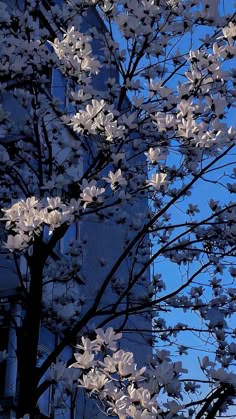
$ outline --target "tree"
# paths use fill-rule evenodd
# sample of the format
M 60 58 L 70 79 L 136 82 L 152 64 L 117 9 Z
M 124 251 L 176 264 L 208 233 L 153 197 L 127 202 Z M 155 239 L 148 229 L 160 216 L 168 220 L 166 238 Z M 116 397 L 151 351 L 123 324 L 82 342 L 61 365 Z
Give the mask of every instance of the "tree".
M 234 264 L 236 231 L 234 223 L 236 210 L 232 197 L 235 192 L 235 129 L 230 123 L 230 113 L 235 104 L 235 69 L 230 67 L 236 54 L 236 37 L 235 14 L 223 13 L 222 1 L 195 0 L 65 1 L 57 4 L 47 1 L 26 1 L 0 3 L 1 39 L 1 185 L 2 220 L 6 233 L 4 248 L 9 253 L 17 274 L 22 317 L 20 322 L 12 319 L 17 341 L 18 382 L 16 402 L 17 418 L 29 413 L 30 418 L 41 417 L 37 406 L 40 398 L 59 377 L 64 401 L 74 389 L 74 383 L 83 372 L 81 356 L 86 370 L 79 383 L 91 394 L 102 400 L 104 409 L 121 417 L 164 418 L 180 417 L 213 418 L 228 411 L 235 393 L 236 380 L 233 371 L 236 353 L 233 319 L 235 312 Z M 108 225 L 125 233 L 116 260 L 100 259 L 100 271 L 94 273 L 96 287 L 90 301 L 91 284 L 84 275 L 84 263 L 87 241 L 72 238 L 71 230 L 79 224 L 86 227 L 91 220 L 103 226 Z M 115 362 L 106 369 L 108 358 L 96 360 L 100 353 L 112 357 L 117 348 L 109 347 L 109 339 L 118 338 L 108 326 L 113 326 L 117 333 L 150 335 L 157 352 L 151 362 L 152 374 L 142 380 L 149 383 L 155 378 L 156 388 L 144 387 L 138 394 L 140 376 L 145 373 L 143 367 L 138 374 L 131 353 L 124 360 L 120 351 Z M 59 341 L 45 359 L 38 362 L 40 334 L 42 325 L 59 336 Z M 86 334 L 77 359 L 77 369 L 68 369 L 59 360 L 65 347 L 74 345 Z M 108 375 L 119 379 L 121 401 L 125 391 L 130 392 L 127 404 L 114 406 L 114 389 L 107 385 Z M 187 372 L 179 360 L 188 354 L 199 371 Z M 146 327 L 132 328 L 132 319 L 145 317 Z M 91 377 L 101 377 L 100 385 L 91 385 Z M 211 354 L 210 359 L 201 352 L 190 352 L 196 347 Z M 61 245 L 71 239 L 64 252 L 59 251 Z M 153 409 L 155 395 L 158 395 L 158 408 Z M 182 318 L 186 312 L 187 322 L 175 321 Z M 61 291 L 60 295 L 53 291 L 57 286 Z M 155 270 L 149 278 L 150 266 Z

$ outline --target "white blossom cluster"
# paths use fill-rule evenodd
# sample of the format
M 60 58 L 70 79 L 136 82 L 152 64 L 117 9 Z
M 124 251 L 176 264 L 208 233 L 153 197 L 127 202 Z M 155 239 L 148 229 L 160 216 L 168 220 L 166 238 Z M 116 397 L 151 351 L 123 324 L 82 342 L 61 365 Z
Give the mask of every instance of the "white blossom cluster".
M 5 246 L 11 251 L 23 249 L 28 246 L 31 241 L 34 237 L 33 234 L 39 232 L 42 225 L 44 224 L 48 225 L 50 229 L 49 232 L 52 233 L 54 229 L 65 223 L 72 223 L 74 219 L 73 211 L 74 213 L 75 207 L 70 207 L 62 204 L 60 198 L 49 198 L 44 202 L 33 197 L 25 199 L 26 201 L 22 200 L 16 203 L 9 209 L 4 210 L 5 214 L 6 226 L 7 229 L 11 229 L 17 234 L 13 235 L 9 235 Z
M 88 182 L 83 179 L 82 186 L 82 191 L 79 200 L 71 199 L 69 204 L 63 203 L 60 197 L 41 199 L 34 197 L 27 198 L 25 201 L 21 200 L 12 205 L 9 209 L 3 209 L 5 216 L 1 219 L 6 221 L 6 228 L 15 234 L 9 234 L 5 246 L 9 251 L 22 250 L 29 246 L 34 238 L 34 234 L 38 234 L 44 225 L 49 226 L 49 236 L 57 228 L 65 224 L 69 225 L 75 220 L 75 216 L 79 216 L 88 206 L 101 204 L 104 199 L 100 196 L 105 193 L 105 188 L 98 188 L 95 180 Z M 109 170 L 108 177 L 102 177 L 110 187 L 114 193 L 121 187 L 126 185 L 127 183 L 119 168 L 115 173 Z
M 87 105 L 85 111 L 81 110 L 72 117 L 69 123 L 73 128 L 74 131 L 80 134 L 87 134 L 94 135 L 99 134 L 104 136 L 106 140 L 111 142 L 123 137 L 123 133 L 124 127 L 120 125 L 118 127 L 117 122 L 114 118 L 113 114 L 106 109 L 107 108 L 106 104 L 104 100 L 99 101 L 94 99 L 91 105 Z M 63 119 L 66 123 L 69 118 L 65 117 Z
M 121 349 L 117 351 L 117 342 L 123 337 L 121 333 L 117 333 L 110 327 L 105 331 L 102 329 L 96 329 L 96 339 L 91 341 L 89 338 L 82 337 L 82 344 L 77 346 L 79 352 L 75 353 L 76 362 L 69 368 L 75 368 L 80 370 L 80 377 L 78 381 L 79 387 L 83 387 L 91 396 L 99 399 L 102 403 L 108 414 L 116 415 L 120 418 L 132 417 L 133 418 L 161 418 L 163 411 L 158 402 L 157 395 L 157 389 L 164 388 L 167 393 L 174 395 L 179 393 L 181 385 L 178 379 L 181 375 L 181 373 L 188 372 L 182 368 L 181 362 L 171 363 L 168 357 L 168 352 L 161 352 L 157 355 L 158 363 L 150 368 L 143 367 L 139 369 L 134 360 L 134 355 Z M 170 419 L 176 413 L 185 407 L 173 401 L 168 401 L 165 406 L 169 413 Z
M 182 374 L 187 374 L 187 370 L 182 367 L 182 362 L 171 362 L 168 350 L 157 351 L 149 366 L 138 368 L 132 352 L 127 352 L 122 349 L 117 349 L 118 341 L 122 338 L 122 333 L 116 333 L 110 326 L 106 331 L 102 329 L 95 329 L 96 337 L 93 341 L 87 337 L 82 337 L 82 343 L 77 345 L 78 352 L 74 354 L 76 361 L 68 370 L 65 363 L 60 361 L 51 367 L 47 379 L 57 383 L 61 382 L 61 388 L 65 391 L 74 391 L 73 382 L 78 379 L 78 386 L 84 388 L 92 398 L 99 400 L 107 414 L 124 419 L 128 417 L 149 419 L 174 418 L 177 413 L 181 414 L 180 418 L 190 418 L 186 404 L 178 403 L 178 399 L 183 400 L 181 395 L 182 389 Z M 223 368 L 215 369 L 216 363 L 210 361 L 206 355 L 200 362 L 201 368 L 208 377 L 214 381 L 216 387 L 219 383 L 229 384 L 236 388 L 236 375 Z M 185 390 L 195 393 L 199 385 L 186 379 Z M 157 395 L 164 391 L 168 396 L 167 402 L 163 403 Z
M 85 36 L 81 33 L 75 30 L 75 29 L 72 25 L 64 35 L 62 41 L 55 39 L 54 43 L 49 42 L 53 47 L 56 53 L 62 64 L 61 63 L 60 67 L 63 73 L 68 73 L 68 75 L 77 77 L 79 82 L 84 81 L 82 77 L 83 73 L 97 74 L 101 65 L 99 61 L 95 59 L 92 53 L 91 46 L 91 39 L 89 36 Z

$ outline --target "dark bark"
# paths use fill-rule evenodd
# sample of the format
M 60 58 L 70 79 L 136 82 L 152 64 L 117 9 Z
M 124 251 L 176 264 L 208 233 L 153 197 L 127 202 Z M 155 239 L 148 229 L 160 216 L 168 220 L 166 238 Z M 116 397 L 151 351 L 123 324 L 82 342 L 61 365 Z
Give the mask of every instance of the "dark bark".
M 41 242 L 39 241 L 34 244 L 33 254 L 29 259 L 30 276 L 31 276 L 29 293 L 26 305 L 26 312 L 19 335 L 17 352 L 18 354 L 18 381 L 17 404 L 17 417 L 23 417 L 26 413 L 30 414 L 31 419 L 37 417 L 37 395 L 36 391 L 38 383 L 37 362 L 37 354 L 40 329 L 42 302 L 42 282 L 43 268 L 47 257 L 46 252 L 46 246 Z
M 200 419 L 204 416 L 207 419 L 213 419 L 216 417 L 217 413 L 223 404 L 224 404 L 228 397 L 233 396 L 235 396 L 235 390 L 233 386 L 229 384 L 223 383 L 221 383 L 219 387 L 214 390 L 212 394 L 209 395 L 211 396 L 206 397 L 205 402 L 200 410 L 196 416 L 196 419 Z
M 225 384 L 225 387 L 223 391 L 218 399 L 213 405 L 206 417 L 206 419 L 214 419 L 219 411 L 221 407 L 222 407 L 229 397 L 235 397 L 236 393 L 234 386 L 229 384 Z

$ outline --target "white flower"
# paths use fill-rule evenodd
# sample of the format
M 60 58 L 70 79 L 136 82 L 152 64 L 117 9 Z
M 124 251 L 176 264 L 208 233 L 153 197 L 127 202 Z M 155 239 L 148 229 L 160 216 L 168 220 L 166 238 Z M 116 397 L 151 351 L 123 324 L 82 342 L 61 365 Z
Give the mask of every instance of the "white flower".
M 139 109 L 143 103 L 144 99 L 144 97 L 143 96 L 139 97 L 133 96 L 132 99 L 133 102 L 135 107 Z
M 27 236 L 23 236 L 20 234 L 16 234 L 15 236 L 9 235 L 7 238 L 7 242 L 6 242 L 3 244 L 5 248 L 6 248 L 11 252 L 15 251 L 16 250 L 22 250 L 28 246 L 28 243 L 29 239 Z
M 111 158 L 115 167 L 116 166 L 119 164 L 120 161 L 121 163 L 122 159 L 123 161 L 125 157 L 125 153 L 112 153 L 111 156 Z
M 170 130 L 175 129 L 176 123 L 176 118 L 174 115 L 170 114 L 166 114 L 162 112 L 157 112 L 152 118 L 155 125 L 157 125 L 159 132 L 165 132 L 168 130 Z
M 150 87 L 149 85 L 150 92 L 150 96 L 151 98 L 154 94 L 154 92 L 156 92 L 163 98 L 165 98 L 172 93 L 173 93 L 173 90 L 162 85 L 163 82 L 159 80 L 157 83 L 153 83 L 155 82 L 151 79 L 150 80 Z
M 99 364 L 103 366 L 104 370 L 110 373 L 114 373 L 116 372 L 116 368 L 117 362 L 109 355 L 104 358 L 104 362 L 99 361 Z
M 128 397 L 122 392 L 120 392 L 116 395 L 115 396 L 115 401 L 108 401 L 108 403 L 111 407 L 111 409 L 108 409 L 114 414 L 118 415 L 119 419 L 124 419 L 128 416 L 126 414 L 128 409 L 130 405 L 130 401 Z M 114 394 L 113 397 L 114 399 Z
M 73 92 L 72 90 L 71 94 L 72 98 L 77 102 L 81 103 L 83 102 L 91 99 L 91 94 L 85 93 L 84 92 L 82 89 L 80 89 L 76 92 Z
M 11 208 L 7 209 L 3 209 L 3 211 L 6 215 L 1 219 L 4 220 L 9 220 L 9 223 L 8 221 L 7 226 L 11 224 L 11 222 L 15 222 L 19 217 L 21 212 L 19 202 L 17 203 L 12 205 Z
M 62 224 L 67 223 L 72 223 L 74 219 L 73 213 L 72 215 L 70 211 L 71 210 L 61 212 L 57 210 L 54 210 L 50 212 L 41 212 L 41 216 L 44 222 L 50 226 L 50 233 L 56 228 L 61 226 Z
M 178 117 L 182 117 L 181 116 L 185 118 L 190 112 L 191 114 L 194 108 L 190 105 L 192 105 L 192 101 L 188 101 L 183 99 L 178 105 L 177 107 L 180 111 L 177 115 Z M 191 57 L 191 52 L 193 51 L 190 51 L 190 55 Z
M 114 174 L 111 170 L 110 172 L 109 170 L 108 177 L 103 177 L 103 179 L 107 181 L 107 182 L 111 184 L 111 188 L 113 191 L 117 190 L 119 186 L 126 185 L 127 183 L 127 182 L 124 177 L 123 177 L 120 169 L 118 169 Z
M 145 371 L 147 369 L 144 367 L 139 370 L 137 368 L 137 364 L 134 363 L 133 354 L 130 352 L 126 352 L 122 350 L 119 350 L 119 351 L 113 354 L 113 359 L 117 362 L 118 366 L 118 370 L 119 374 L 123 377 L 127 377 L 128 375 L 129 379 L 131 379 L 138 380 L 143 379 L 142 375 Z
M 97 347 L 97 343 L 96 341 L 92 341 L 88 338 L 84 337 L 82 337 L 82 345 L 77 344 L 76 347 L 76 348 L 81 349 L 84 351 L 88 351 L 90 352 L 96 349 Z
M 74 131 L 80 134 L 88 133 L 94 135 L 92 134 L 96 134 L 96 127 L 94 123 L 94 120 L 84 111 L 80 111 L 74 115 L 71 119 L 70 123 L 67 125 L 72 125 Z M 67 121 L 64 122 L 67 123 Z
M 157 365 L 154 372 L 155 376 L 160 384 L 164 384 L 164 385 L 168 384 L 172 381 L 175 374 L 174 370 L 173 365 L 166 361 L 163 361 L 161 364 Z
M 229 39 L 236 39 L 236 26 L 232 21 L 231 23 L 230 21 L 229 26 L 227 26 L 222 29 L 224 37 L 224 38 Z
M 162 152 L 160 148 L 154 148 L 156 149 L 150 148 L 149 151 L 144 153 L 146 156 L 151 162 L 151 163 L 155 163 L 160 160 L 164 160 L 166 157 Z
M 226 327 L 227 325 L 226 320 L 225 322 L 225 317 L 223 312 L 216 308 L 210 308 L 207 310 L 206 319 L 209 320 L 210 320 L 209 325 L 210 328 L 213 328 L 218 326 L 223 327 L 221 326 Z
M 204 356 L 201 362 L 200 359 L 198 359 L 200 364 L 201 369 L 205 370 L 206 368 L 210 367 L 214 367 L 215 365 L 215 363 L 211 361 L 210 361 L 208 356 Z
M 122 335 L 122 333 L 115 333 L 113 328 L 111 327 L 109 327 L 106 331 L 102 331 L 104 330 L 100 328 L 99 329 L 95 329 L 96 334 L 97 334 L 96 338 L 96 342 L 100 345 L 104 345 L 111 350 L 114 351 L 117 349 L 117 340 L 121 339 Z
M 60 40 L 55 38 L 54 43 L 48 41 L 53 48 L 58 57 L 62 63 L 62 67 L 63 72 L 67 72 L 71 75 L 78 76 L 83 71 L 88 72 L 92 74 L 98 74 L 101 65 L 92 55 L 92 49 L 90 45 L 91 38 L 80 33 L 72 26 L 65 34 L 62 41 L 58 41 Z
M 176 394 L 180 392 L 181 388 L 181 383 L 177 380 L 179 379 L 172 379 L 170 382 L 165 385 L 165 391 L 169 394 Z
M 26 201 L 22 200 L 19 202 L 20 208 L 24 210 L 29 212 L 31 209 L 36 208 L 39 206 L 39 200 L 35 197 L 33 196 L 28 198 L 27 197 Z
M 151 410 L 155 403 L 156 398 L 151 398 L 151 394 L 149 390 L 145 388 L 141 387 L 136 389 L 133 383 L 132 385 L 128 386 L 128 392 L 130 396 L 130 398 L 133 403 L 138 402 L 143 406 L 141 407 Z
M 134 419 L 156 419 L 157 417 L 156 413 L 152 413 L 147 410 L 148 409 L 143 410 L 139 410 L 137 406 L 132 405 L 126 410 L 126 414 L 130 417 Z
M 157 191 L 164 187 L 165 189 L 166 185 L 167 187 L 168 181 L 165 180 L 167 176 L 167 174 L 161 173 L 155 173 L 154 175 L 153 173 L 151 180 L 147 180 L 147 186 L 151 186 Z
M 98 390 L 96 391 L 103 389 L 103 388 L 108 381 L 108 377 L 104 374 L 101 372 L 97 370 L 92 370 L 86 375 L 84 374 L 82 379 L 79 379 L 80 387 L 83 387 L 88 390 Z
M 83 354 L 75 353 L 74 352 L 74 356 L 76 360 L 76 362 L 71 365 L 70 368 L 72 367 L 75 368 L 88 369 L 95 365 L 94 358 L 94 354 L 91 353 L 87 351 L 86 350 Z
M 194 86 L 199 84 L 202 78 L 202 75 L 200 71 L 198 70 L 194 70 L 190 72 L 186 72 L 185 75 Z
M 48 208 L 53 209 L 55 209 L 59 207 L 61 203 L 61 199 L 60 197 L 57 197 L 53 198 L 47 198 L 48 206 Z
M 113 114 L 108 108 L 108 107 L 104 100 L 100 101 L 93 99 L 91 104 L 87 105 L 85 110 L 79 110 L 71 119 L 69 123 L 67 118 L 63 117 L 63 121 L 68 124 L 73 126 L 73 130 L 79 133 L 104 135 L 107 141 L 112 141 L 116 138 L 121 138 L 123 135 L 124 129 L 123 125 L 118 126 Z
M 192 116 L 191 115 L 187 117 L 189 118 L 181 118 L 181 119 L 178 125 L 178 136 L 190 139 L 194 138 L 196 132 L 198 128 L 196 123 Z M 202 143 L 202 140 L 201 141 Z
M 101 203 L 102 201 L 101 197 L 98 195 L 100 195 L 105 192 L 105 189 L 103 188 L 98 188 L 94 185 L 91 187 L 86 187 L 80 195 L 80 196 L 84 202 L 84 208 L 86 208 L 89 204 L 96 203 Z
M 95 121 L 96 127 L 97 130 L 102 132 L 103 130 L 107 141 L 111 142 L 115 139 L 122 138 L 124 133 L 124 126 L 122 125 L 118 126 L 117 121 L 113 119 L 113 115 L 112 113 L 108 113 L 107 115 L 102 112 L 97 116 Z
M 51 226 L 60 226 L 62 222 L 62 217 L 63 217 L 62 213 L 57 210 L 54 210 L 50 212 L 45 216 L 44 221 L 45 222 Z
M 188 205 L 187 214 L 191 215 L 195 215 L 195 213 L 199 213 L 200 211 L 198 207 L 198 205 L 192 204 L 191 203 Z
M 64 374 L 67 369 L 66 364 L 66 362 L 59 361 L 55 364 L 56 363 L 52 363 L 50 370 L 47 376 L 47 380 L 52 381 L 58 382 L 59 381 L 63 378 Z
M 19 217 L 18 225 L 18 229 L 24 231 L 24 232 L 28 232 L 33 231 L 39 227 L 42 222 L 42 220 L 40 216 L 40 212 L 33 208 L 28 211 L 29 212 L 22 213 L 20 219 Z
M 229 372 L 227 372 L 223 369 L 225 368 L 220 368 L 217 370 L 211 369 L 209 372 L 209 374 L 214 380 L 233 385 L 235 388 L 236 386 L 236 374 Z
M 208 203 L 209 207 L 214 211 L 215 211 L 220 208 L 218 207 L 219 201 L 216 201 L 212 199 L 210 199 L 210 201 Z

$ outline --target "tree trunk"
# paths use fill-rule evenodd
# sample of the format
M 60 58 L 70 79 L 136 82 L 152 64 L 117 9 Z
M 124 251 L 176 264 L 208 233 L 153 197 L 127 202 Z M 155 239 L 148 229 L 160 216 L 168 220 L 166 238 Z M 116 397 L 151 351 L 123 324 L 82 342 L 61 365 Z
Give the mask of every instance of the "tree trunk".
M 19 367 L 18 372 L 17 397 L 17 417 L 23 417 L 27 412 L 32 419 L 37 417 L 37 403 L 36 390 L 38 385 L 37 362 L 37 356 L 39 339 L 42 304 L 42 284 L 43 270 L 46 259 L 45 247 L 40 243 L 34 245 L 33 254 L 29 259 L 30 277 L 30 283 L 28 300 L 26 306 L 26 311 L 22 326 L 19 332 L 18 349 L 17 347 L 18 363 Z

